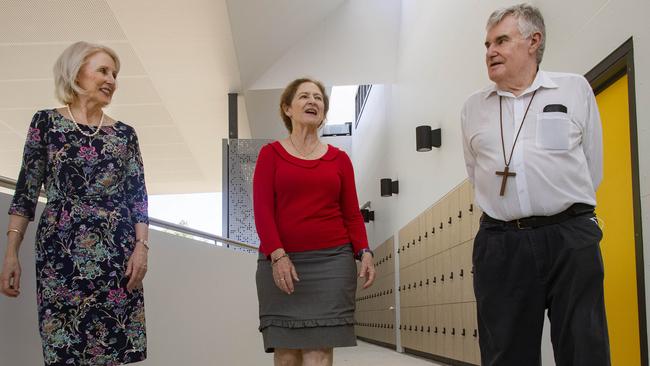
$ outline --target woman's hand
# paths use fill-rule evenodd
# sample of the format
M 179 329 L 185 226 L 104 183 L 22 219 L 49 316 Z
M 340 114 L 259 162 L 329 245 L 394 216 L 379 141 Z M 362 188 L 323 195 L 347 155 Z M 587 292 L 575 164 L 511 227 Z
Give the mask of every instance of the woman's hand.
M 20 293 L 20 287 L 21 267 L 17 255 L 6 254 L 5 256 L 1 274 L 0 275 L 0 292 L 5 295 L 11 297 L 17 297 Z
M 296 270 L 290 259 L 286 254 L 284 250 L 280 248 L 271 253 L 271 257 L 273 276 L 274 282 L 279 289 L 288 294 L 294 293 L 294 279 L 297 283 L 299 280 Z M 273 264 L 274 260 L 276 264 Z
M 142 288 L 142 282 L 147 271 L 148 250 L 142 242 L 137 242 L 134 250 L 127 264 L 127 267 L 125 275 L 130 278 L 127 284 L 127 291 L 131 292 L 132 290 Z
M 361 262 L 361 266 L 359 276 L 361 278 L 366 278 L 366 282 L 363 285 L 364 290 L 369 287 L 373 284 L 376 274 L 373 261 L 373 257 L 371 253 L 367 252 L 362 254 Z

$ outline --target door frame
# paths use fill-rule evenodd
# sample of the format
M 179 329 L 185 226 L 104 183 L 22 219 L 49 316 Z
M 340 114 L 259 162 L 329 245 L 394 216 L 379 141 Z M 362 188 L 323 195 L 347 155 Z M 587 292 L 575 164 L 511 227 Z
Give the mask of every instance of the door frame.
M 636 105 L 633 38 L 631 37 L 620 46 L 585 75 L 596 95 L 611 85 L 621 77 L 627 74 L 628 80 L 629 121 L 630 125 L 630 147 L 632 171 L 632 184 L 635 246 L 637 283 L 637 293 L 639 324 L 639 335 L 641 358 L 641 366 L 648 366 L 648 346 L 645 289 L 644 264 L 641 207 L 639 175 L 638 142 L 637 128 Z

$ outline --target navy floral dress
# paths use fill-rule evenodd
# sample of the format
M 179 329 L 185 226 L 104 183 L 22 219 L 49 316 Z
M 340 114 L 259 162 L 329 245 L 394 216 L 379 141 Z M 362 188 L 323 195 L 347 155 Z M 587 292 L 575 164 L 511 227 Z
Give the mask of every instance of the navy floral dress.
M 147 198 L 142 161 L 134 128 L 120 122 L 105 127 L 94 137 L 86 137 L 76 129 L 74 123 L 54 109 L 36 112 L 30 125 L 24 152 L 23 162 L 9 214 L 21 215 L 33 220 L 39 190 L 43 184 L 48 200 L 39 222 L 35 244 L 38 311 L 45 365 L 117 365 L 140 361 L 146 358 L 146 343 L 143 290 L 127 291 L 125 273 L 128 260 L 134 248 L 136 223 L 148 223 Z M 88 134 L 94 128 L 81 125 Z

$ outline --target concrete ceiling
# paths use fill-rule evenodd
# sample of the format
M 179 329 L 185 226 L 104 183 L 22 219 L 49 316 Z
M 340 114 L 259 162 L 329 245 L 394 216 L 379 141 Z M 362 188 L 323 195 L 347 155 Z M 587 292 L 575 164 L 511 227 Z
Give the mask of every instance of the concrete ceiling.
M 105 44 L 115 49 L 122 61 L 122 69 L 118 78 L 118 91 L 106 113 L 135 127 L 140 139 L 150 194 L 173 193 L 214 192 L 221 190 L 221 144 L 228 131 L 227 93 L 240 92 L 240 137 L 263 137 L 279 133 L 266 131 L 259 126 L 282 126 L 276 111 L 278 90 L 295 77 L 312 75 L 331 85 L 392 82 L 395 70 L 401 1 L 389 0 L 72 0 L 63 1 L 41 0 L 0 0 L 0 175 L 17 178 L 28 123 L 36 110 L 61 106 L 53 96 L 52 65 L 62 50 L 74 41 L 83 40 Z

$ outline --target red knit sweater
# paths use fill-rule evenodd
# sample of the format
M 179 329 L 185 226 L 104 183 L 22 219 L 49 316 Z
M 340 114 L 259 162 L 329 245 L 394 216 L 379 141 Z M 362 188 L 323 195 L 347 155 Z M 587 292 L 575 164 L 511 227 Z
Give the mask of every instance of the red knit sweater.
M 267 256 L 280 247 L 289 252 L 297 252 L 321 249 L 352 243 L 355 253 L 368 246 L 365 226 L 359 208 L 354 179 L 352 164 L 346 153 L 330 145 L 324 156 L 316 160 L 305 160 L 290 155 L 278 141 L 263 146 L 259 154 L 253 180 L 253 191 L 255 222 L 260 241 L 260 252 Z

